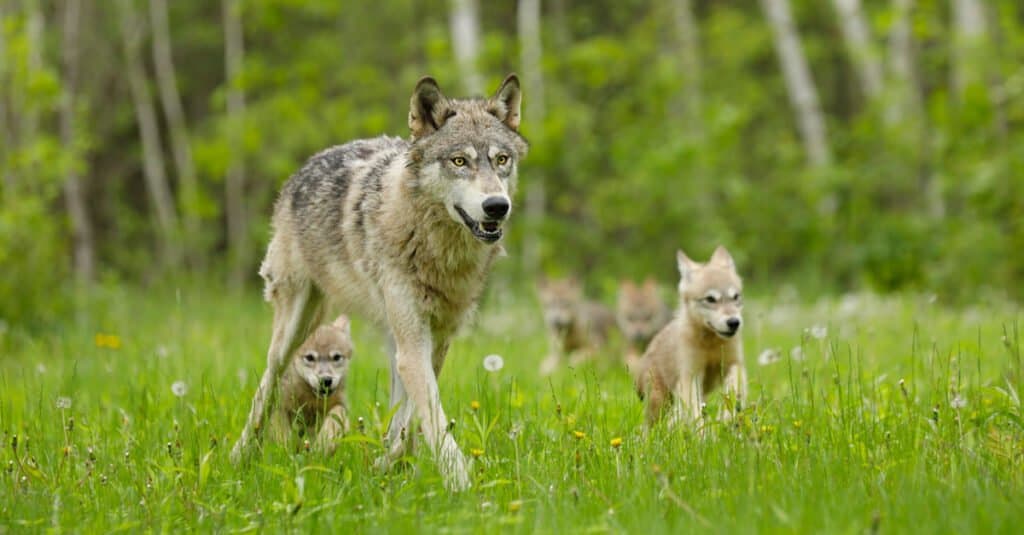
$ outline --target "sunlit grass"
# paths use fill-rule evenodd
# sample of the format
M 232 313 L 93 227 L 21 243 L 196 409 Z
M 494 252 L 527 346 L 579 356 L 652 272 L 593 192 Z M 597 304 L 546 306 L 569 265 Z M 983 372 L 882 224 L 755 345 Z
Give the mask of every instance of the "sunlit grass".
M 473 461 L 474 488 L 459 495 L 448 494 L 423 447 L 389 474 L 372 469 L 388 419 L 386 360 L 381 336 L 357 320 L 353 327 L 357 348 L 348 387 L 353 429 L 332 458 L 272 444 L 251 464 L 236 469 L 226 455 L 241 426 L 262 367 L 271 311 L 254 296 L 231 298 L 212 292 L 108 292 L 97 297 L 88 317 L 31 337 L 10 328 L 2 335 L 0 369 L 0 531 L 44 530 L 76 531 L 293 528 L 481 531 L 498 526 L 511 531 L 785 531 L 1010 532 L 1024 519 L 1024 417 L 1020 404 L 1020 309 L 1007 305 L 949 309 L 927 296 L 891 298 L 856 296 L 808 304 L 753 299 L 747 306 L 744 338 L 752 395 L 751 406 L 731 425 L 708 418 L 703 437 L 690 428 L 642 430 L 642 407 L 620 365 L 600 361 L 541 380 L 535 371 L 548 348 L 533 302 L 508 295 L 490 295 L 475 325 L 454 344 L 442 377 L 442 396 L 462 449 Z M 490 354 L 502 357 L 500 369 L 483 363 Z M 715 415 L 721 398 L 712 395 L 707 413 Z

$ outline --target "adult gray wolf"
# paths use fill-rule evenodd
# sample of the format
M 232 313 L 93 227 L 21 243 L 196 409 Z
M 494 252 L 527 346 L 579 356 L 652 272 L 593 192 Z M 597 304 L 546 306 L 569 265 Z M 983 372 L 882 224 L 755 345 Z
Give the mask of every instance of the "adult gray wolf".
M 728 398 L 722 413 L 723 418 L 731 417 L 730 402 L 737 408 L 746 399 L 747 381 L 739 332 L 742 322 L 742 283 L 731 256 L 724 247 L 718 246 L 707 264 L 694 263 L 683 251 L 677 251 L 677 263 L 681 278 L 678 289 L 680 301 L 676 316 L 652 340 L 636 370 L 636 384 L 639 396 L 646 401 L 647 424 L 652 425 L 660 418 L 666 402 L 672 405 L 670 425 L 685 420 L 701 421 L 704 396 L 724 381 L 724 390 Z
M 519 162 L 527 151 L 527 142 L 519 135 L 521 94 L 518 78 L 510 74 L 491 98 L 451 99 L 444 96 L 435 80 L 427 76 L 418 82 L 411 98 L 408 119 L 410 140 L 386 137 L 355 141 L 323 151 L 311 158 L 282 188 L 272 219 L 273 235 L 259 273 L 265 281 L 265 298 L 274 305 L 274 321 L 266 368 L 254 398 L 246 424 L 232 452 L 232 459 L 240 461 L 258 436 L 267 413 L 268 400 L 294 347 L 318 320 L 325 302 L 349 314 L 359 314 L 387 329 L 396 349 L 391 354 L 391 406 L 399 405 L 387 432 L 388 453 L 378 461 L 385 466 L 405 452 L 414 410 L 447 487 L 456 490 L 470 486 L 466 460 L 450 433 L 437 382 L 452 336 L 473 312 L 491 266 L 501 250 L 502 226 L 511 212 Z

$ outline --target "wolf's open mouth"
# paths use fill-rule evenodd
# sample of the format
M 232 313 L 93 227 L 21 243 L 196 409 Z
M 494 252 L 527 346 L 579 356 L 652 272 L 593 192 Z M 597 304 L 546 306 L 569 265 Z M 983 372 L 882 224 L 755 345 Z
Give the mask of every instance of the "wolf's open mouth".
M 502 237 L 503 232 L 500 221 L 487 221 L 479 222 L 470 217 L 461 207 L 455 204 L 455 209 L 458 213 L 467 227 L 476 238 L 485 243 L 493 243 L 497 241 Z

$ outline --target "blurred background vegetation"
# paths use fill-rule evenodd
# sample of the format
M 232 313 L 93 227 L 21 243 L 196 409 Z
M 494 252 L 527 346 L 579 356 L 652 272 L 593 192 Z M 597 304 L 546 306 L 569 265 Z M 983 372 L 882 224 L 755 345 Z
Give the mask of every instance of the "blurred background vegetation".
M 508 71 L 520 72 L 524 85 L 524 133 L 533 146 L 520 172 L 519 208 L 507 238 L 510 257 L 499 267 L 503 281 L 533 282 L 540 274 L 577 274 L 608 296 L 618 279 L 650 276 L 675 283 L 674 249 L 681 247 L 699 259 L 720 242 L 729 246 L 747 279 L 765 290 L 793 286 L 803 295 L 854 290 L 934 292 L 947 299 L 975 299 L 980 291 L 1024 298 L 1024 181 L 1024 5 L 1018 0 L 524 0 L 516 1 L 443 0 L 0 0 L 0 317 L 9 324 L 45 322 L 73 312 L 75 300 L 97 285 L 129 283 L 143 288 L 169 280 L 202 280 L 214 288 L 253 289 L 276 190 L 306 158 L 326 146 L 384 133 L 405 135 L 408 97 L 419 76 L 432 74 L 449 95 L 488 94 Z

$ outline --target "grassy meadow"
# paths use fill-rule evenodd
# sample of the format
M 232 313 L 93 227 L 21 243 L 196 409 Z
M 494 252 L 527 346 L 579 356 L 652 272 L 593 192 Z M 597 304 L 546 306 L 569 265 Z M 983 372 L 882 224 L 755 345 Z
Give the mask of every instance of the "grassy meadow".
M 728 426 L 709 418 L 703 438 L 690 428 L 642 430 L 642 409 L 624 369 L 610 358 L 540 379 L 536 370 L 548 347 L 533 296 L 494 288 L 473 326 L 453 346 L 441 380 L 442 397 L 463 451 L 473 458 L 473 489 L 456 495 L 446 492 L 424 447 L 388 474 L 373 471 L 387 419 L 387 361 L 381 336 L 356 318 L 356 352 L 347 388 L 355 428 L 331 458 L 270 444 L 249 464 L 236 468 L 227 459 L 263 367 L 271 313 L 255 291 L 234 298 L 216 290 L 106 290 L 91 299 L 87 318 L 32 336 L 7 325 L 0 333 L 0 532 L 272 531 L 351 530 L 358 532 L 706 532 L 1014 532 L 1024 520 L 1024 418 L 1021 407 L 1021 308 L 990 301 L 975 307 L 949 307 L 933 296 L 878 297 L 859 294 L 810 304 L 781 297 L 752 296 L 746 305 L 743 335 L 753 404 Z M 481 366 L 485 355 L 502 355 L 504 366 L 494 373 Z M 722 398 L 711 395 L 707 411 L 713 415 Z

